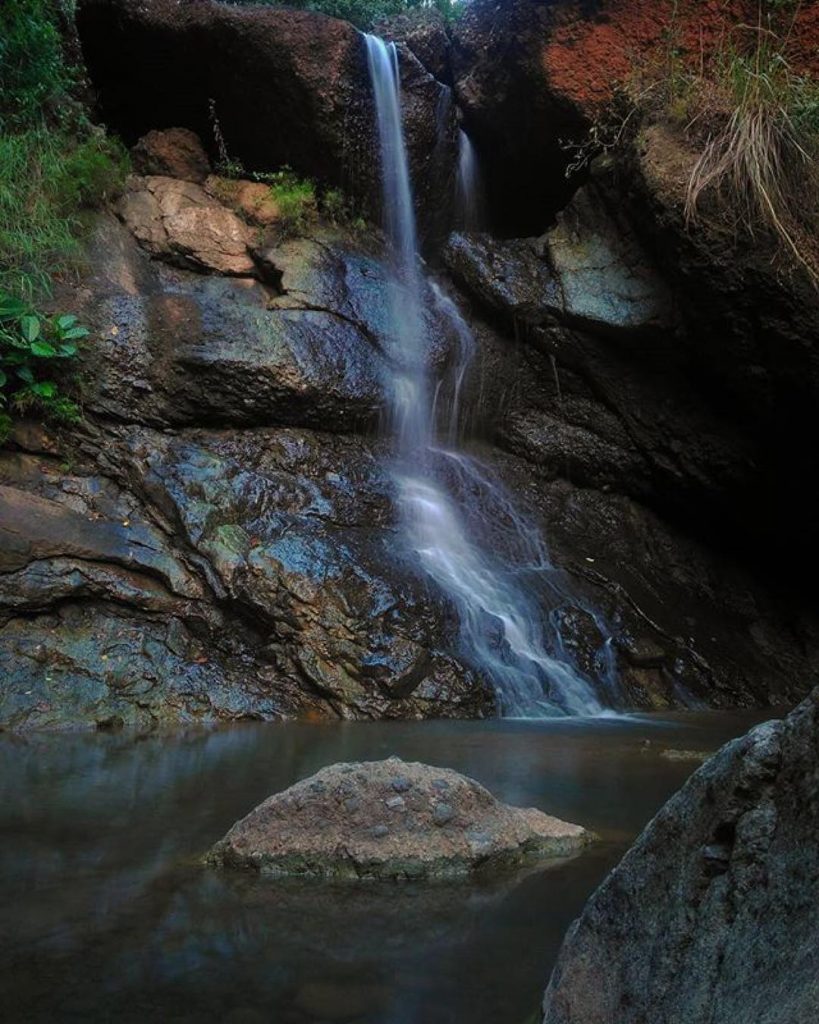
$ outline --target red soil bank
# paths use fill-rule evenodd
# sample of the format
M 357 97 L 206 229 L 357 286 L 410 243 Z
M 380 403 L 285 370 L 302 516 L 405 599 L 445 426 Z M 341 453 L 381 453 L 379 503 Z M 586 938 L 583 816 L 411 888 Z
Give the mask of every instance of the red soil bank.
M 573 13 L 567 11 L 543 51 L 544 66 L 552 87 L 582 108 L 592 109 L 608 101 L 616 84 L 628 77 L 634 68 L 664 61 L 672 49 L 694 65 L 706 58 L 739 25 L 757 25 L 759 4 L 753 0 L 651 0 L 603 0 L 597 14 L 589 19 L 578 9 Z M 800 10 L 789 43 L 790 57 L 796 67 L 819 73 L 819 4 L 810 0 Z

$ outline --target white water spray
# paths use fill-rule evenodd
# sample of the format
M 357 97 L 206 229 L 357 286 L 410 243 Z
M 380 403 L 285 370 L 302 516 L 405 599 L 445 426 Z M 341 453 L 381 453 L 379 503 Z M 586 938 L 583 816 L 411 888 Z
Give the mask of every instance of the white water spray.
M 591 682 L 574 667 L 560 636 L 559 621 L 551 614 L 567 597 L 560 573 L 551 564 L 539 533 L 516 511 L 514 503 L 488 468 L 454 448 L 462 431 L 462 402 L 465 380 L 475 353 L 475 339 L 454 302 L 437 286 L 427 284 L 420 275 L 409 169 L 402 127 L 397 47 L 374 36 L 364 36 L 375 103 L 380 151 L 385 227 L 391 247 L 393 266 L 390 297 L 394 342 L 391 358 L 396 370 L 387 386 L 397 447 L 394 472 L 406 534 L 424 569 L 453 603 L 458 614 L 463 657 L 485 673 L 493 685 L 504 715 L 597 714 L 604 711 Z M 430 389 L 426 359 L 429 348 L 425 311 L 430 313 L 455 341 L 455 357 L 446 377 Z M 504 532 L 503 560 L 483 548 L 479 540 L 490 525 L 493 533 Z

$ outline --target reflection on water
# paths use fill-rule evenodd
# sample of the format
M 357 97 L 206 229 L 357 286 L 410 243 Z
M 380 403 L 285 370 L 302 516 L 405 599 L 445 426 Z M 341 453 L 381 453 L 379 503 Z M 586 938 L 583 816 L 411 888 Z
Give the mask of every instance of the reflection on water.
M 757 719 L 714 714 L 677 716 L 672 720 L 452 723 L 409 723 L 252 726 L 181 736 L 80 735 L 0 739 L 0 1018 L 4 1021 L 142 1021 L 310 1024 L 333 1021 L 377 1024 L 523 1024 L 535 1011 L 561 937 L 593 888 L 649 818 L 697 765 L 660 756 L 663 748 L 713 749 Z M 222 876 L 199 867 L 197 856 L 263 798 L 333 761 L 380 758 L 392 754 L 454 768 L 480 780 L 507 802 L 534 806 L 592 827 L 603 841 L 580 858 L 527 874 L 469 886 L 272 884 L 241 876 Z

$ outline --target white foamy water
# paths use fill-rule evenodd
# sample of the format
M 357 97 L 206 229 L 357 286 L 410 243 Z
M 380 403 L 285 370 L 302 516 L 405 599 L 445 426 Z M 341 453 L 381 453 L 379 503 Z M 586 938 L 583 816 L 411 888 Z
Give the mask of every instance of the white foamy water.
M 383 222 L 391 247 L 390 312 L 393 326 L 392 377 L 385 383 L 396 446 L 394 473 L 405 536 L 427 574 L 452 603 L 458 615 L 462 657 L 491 680 L 503 715 L 522 717 L 559 714 L 596 715 L 605 711 L 593 682 L 578 669 L 561 635 L 559 609 L 562 605 L 583 606 L 569 594 L 565 577 L 552 565 L 542 536 L 517 510 L 514 501 L 488 468 L 456 448 L 463 433 L 463 396 L 476 350 L 476 340 L 454 301 L 436 283 L 425 281 L 420 273 L 409 166 L 402 128 L 399 67 L 396 47 L 372 35 L 364 35 L 377 118 L 383 193 Z M 432 384 L 427 366 L 429 319 L 452 340 L 452 357 L 445 372 Z M 458 188 L 474 199 L 478 195 L 476 157 L 467 137 L 462 133 Z M 599 653 L 601 693 L 611 686 L 614 672 L 609 642 Z M 502 536 L 501 550 L 493 550 L 486 539 Z M 600 629 L 604 624 L 591 610 L 585 609 Z

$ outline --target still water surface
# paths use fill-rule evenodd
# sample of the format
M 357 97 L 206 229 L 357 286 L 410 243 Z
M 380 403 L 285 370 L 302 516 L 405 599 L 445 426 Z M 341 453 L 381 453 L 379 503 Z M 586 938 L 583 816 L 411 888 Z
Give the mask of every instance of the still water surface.
M 665 749 L 712 750 L 760 720 L 760 716 L 709 713 L 654 719 L 540 722 L 272 724 L 171 736 L 110 734 L 0 738 L 0 1020 L 4 1022 L 223 1022 L 227 1024 L 527 1024 L 535 1013 L 561 938 L 587 897 L 653 814 L 698 765 L 662 756 Z M 491 882 L 442 886 L 282 884 L 217 874 L 198 866 L 197 858 L 238 819 L 268 795 L 334 761 L 378 759 L 392 754 L 453 768 L 477 779 L 509 803 L 531 806 L 590 826 L 602 841 L 574 861 Z

